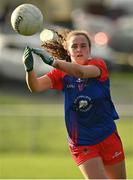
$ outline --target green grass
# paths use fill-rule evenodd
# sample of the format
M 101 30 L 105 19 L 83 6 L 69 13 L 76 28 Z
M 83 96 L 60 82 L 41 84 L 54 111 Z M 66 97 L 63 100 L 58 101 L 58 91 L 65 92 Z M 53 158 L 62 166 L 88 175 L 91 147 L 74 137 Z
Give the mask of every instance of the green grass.
M 67 146 L 66 133 L 64 125 L 62 116 L 53 118 L 54 117 L 45 119 L 45 117 L 35 119 L 24 117 L 17 117 L 9 118 L 0 121 L 1 122 L 6 122 L 3 127 L 3 131 L 0 131 L 0 136 L 4 138 L 1 142 L 0 147 L 5 147 L 0 155 L 0 178 L 5 178 L 9 179 L 14 178 L 38 178 L 49 179 L 56 178 L 58 179 L 63 178 L 63 179 L 67 178 L 69 179 L 74 178 L 78 179 L 83 177 L 82 176 L 79 171 L 72 159 Z M 128 178 L 133 178 L 132 166 L 133 168 L 133 154 L 132 156 L 133 148 L 132 138 L 133 136 L 133 124 L 132 120 L 127 118 L 117 122 L 118 129 L 122 138 L 125 149 L 126 155 L 126 162 Z M 5 127 L 5 133 L 3 132 Z M 40 125 L 38 126 L 37 121 Z M 32 124 L 36 123 L 35 126 Z
M 70 156 L 71 155 L 66 154 L 62 155 L 56 154 L 53 152 L 53 154 L 46 154 L 44 153 L 43 155 L 38 154 L 34 155 L 31 154 L 27 155 L 18 155 L 14 154 L 8 155 L 2 155 L 0 156 L 1 162 L 1 169 L 0 178 L 5 178 L 21 179 L 19 178 L 26 179 L 36 179 L 34 178 L 41 179 L 65 179 L 78 178 L 82 178 L 82 176 L 72 160 Z
M 45 179 L 60 178 L 64 179 L 65 178 L 71 179 L 72 178 L 82 178 L 82 176 L 79 171 L 77 167 L 75 165 L 67 148 L 67 145 L 65 139 L 64 127 L 62 125 L 61 120 L 59 124 L 61 128 L 56 127 L 54 131 L 55 124 L 54 120 L 53 122 L 47 124 L 44 129 L 45 133 L 44 132 L 45 136 L 42 137 L 42 144 L 45 144 L 47 150 L 46 151 L 44 147 L 44 151 L 40 153 L 36 153 L 32 152 L 32 149 L 22 154 L 22 153 L 15 152 L 17 153 L 10 152 L 1 154 L 0 157 L 0 178 L 20 178 L 41 178 Z M 117 122 L 118 129 L 121 135 L 125 149 L 126 154 L 126 158 L 127 174 L 129 179 L 133 177 L 133 173 L 132 169 L 133 165 L 133 144 L 132 139 L 133 131 L 133 122 L 129 119 L 125 119 Z M 53 130 L 54 136 L 50 140 L 49 133 L 49 128 Z M 47 136 L 48 138 L 49 136 L 49 142 L 48 140 Z
M 76 166 L 72 160 L 70 155 L 65 155 L 67 154 L 61 155 L 57 155 L 53 153 L 49 155 L 45 154 L 35 154 L 37 155 L 27 154 L 8 154 L 0 155 L 0 178 L 3 179 L 52 179 L 76 179 L 83 178 L 79 170 Z M 127 163 L 127 171 L 128 179 L 132 179 L 133 177 L 132 166 L 133 168 L 133 156 L 128 157 L 127 155 L 126 165 Z
M 111 73 L 110 79 L 111 89 L 112 97 L 115 103 L 121 104 L 119 103 L 129 104 L 133 104 L 133 73 L 113 73 L 112 75 Z
M 15 179 L 26 178 L 51 179 L 61 179 L 67 179 L 76 178 L 74 179 L 82 178 L 82 176 L 79 171 L 72 159 L 70 154 L 67 148 L 67 146 L 65 138 L 64 127 L 62 127 L 62 123 L 60 121 L 60 128 L 56 127 L 54 131 L 55 124 L 54 120 L 50 125 L 44 126 L 47 128 L 44 128 L 45 134 L 46 135 L 42 137 L 42 144 L 45 144 L 46 148 L 46 150 L 40 152 L 34 153 L 36 152 L 32 152 L 32 149 L 24 153 L 18 152 L 12 152 L 4 153 L 0 154 L 0 178 Z M 119 131 L 123 140 L 123 143 L 125 147 L 126 157 L 127 174 L 129 179 L 133 177 L 133 173 L 132 169 L 133 165 L 133 154 L 132 156 L 133 149 L 133 144 L 131 139 L 132 137 L 133 124 L 130 119 L 126 119 L 122 120 L 117 123 Z M 55 136 L 50 139 L 49 134 L 50 133 L 48 127 L 52 129 L 54 135 Z M 49 142 L 48 140 L 47 136 L 48 138 L 49 136 Z
M 122 140 L 125 151 L 126 162 L 126 166 L 128 179 L 133 179 L 133 170 L 132 172 L 133 166 L 133 139 L 132 141 L 133 135 L 133 119 L 131 118 L 127 119 L 129 118 L 124 118 L 120 120 L 117 123 L 118 130 Z

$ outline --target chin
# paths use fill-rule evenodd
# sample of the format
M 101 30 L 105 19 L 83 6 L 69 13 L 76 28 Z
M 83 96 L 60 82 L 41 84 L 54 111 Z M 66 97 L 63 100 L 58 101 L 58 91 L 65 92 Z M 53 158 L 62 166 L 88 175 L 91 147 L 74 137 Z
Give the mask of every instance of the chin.
M 88 59 L 77 59 L 76 61 L 77 63 L 82 65 L 87 64 Z

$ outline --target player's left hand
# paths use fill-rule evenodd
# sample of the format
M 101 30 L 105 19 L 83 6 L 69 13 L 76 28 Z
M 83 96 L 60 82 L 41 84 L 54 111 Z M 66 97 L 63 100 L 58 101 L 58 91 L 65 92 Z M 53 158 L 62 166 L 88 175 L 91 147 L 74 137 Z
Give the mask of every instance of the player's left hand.
M 32 48 L 32 52 L 39 56 L 40 56 L 44 63 L 45 63 L 52 66 L 54 61 L 54 58 L 47 53 L 47 52 L 42 49 L 36 48 Z

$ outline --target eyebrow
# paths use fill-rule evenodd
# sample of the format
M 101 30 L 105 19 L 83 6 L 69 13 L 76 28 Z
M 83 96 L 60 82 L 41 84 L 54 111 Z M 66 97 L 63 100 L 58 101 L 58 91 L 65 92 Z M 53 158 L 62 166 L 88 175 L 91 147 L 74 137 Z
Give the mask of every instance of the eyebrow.
M 74 45 L 78 45 L 78 43 L 72 43 L 72 47 Z M 79 43 L 82 45 L 86 45 L 88 43 Z

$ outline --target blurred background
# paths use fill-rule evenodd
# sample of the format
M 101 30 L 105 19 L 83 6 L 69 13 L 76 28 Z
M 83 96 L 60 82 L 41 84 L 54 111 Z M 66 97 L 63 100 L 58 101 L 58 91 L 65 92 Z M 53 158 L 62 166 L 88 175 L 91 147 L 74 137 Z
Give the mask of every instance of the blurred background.
M 28 89 L 25 82 L 25 74 L 22 62 L 23 51 L 26 45 L 33 47 L 40 47 L 39 33 L 28 37 L 19 35 L 13 31 L 10 22 L 10 17 L 13 10 L 19 5 L 23 3 L 31 3 L 40 8 L 44 16 L 44 28 L 51 28 L 55 29 L 66 28 L 88 30 L 92 43 L 92 57 L 102 57 L 106 61 L 110 74 L 112 98 L 120 116 L 120 121 L 116 121 L 125 149 L 128 180 L 133 178 L 133 173 L 132 169 L 133 165 L 133 92 L 133 7 L 133 0 L 56 0 L 11 0 L 1 0 L 0 7 L 0 179 L 33 179 L 78 179 L 83 178 L 72 159 L 67 146 L 67 136 L 64 123 L 63 102 L 63 98 L 62 93 L 52 90 L 36 94 L 31 94 Z M 44 66 L 40 61 L 35 61 L 35 67 L 38 75 L 42 75 L 52 69 L 48 66 Z

